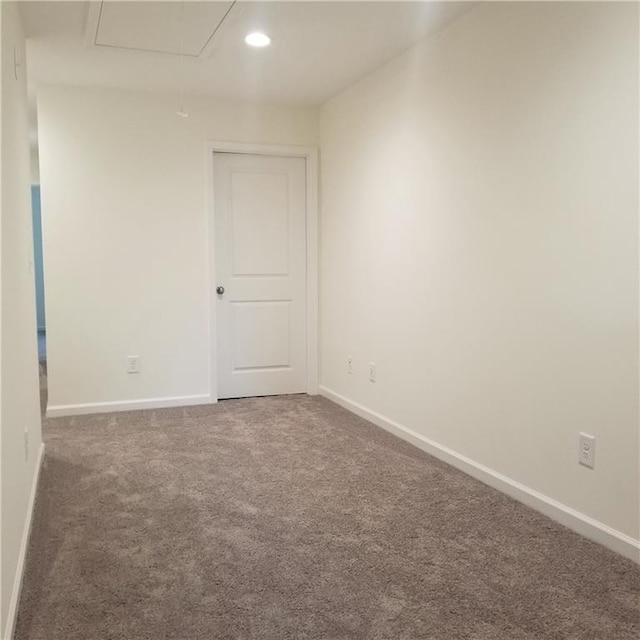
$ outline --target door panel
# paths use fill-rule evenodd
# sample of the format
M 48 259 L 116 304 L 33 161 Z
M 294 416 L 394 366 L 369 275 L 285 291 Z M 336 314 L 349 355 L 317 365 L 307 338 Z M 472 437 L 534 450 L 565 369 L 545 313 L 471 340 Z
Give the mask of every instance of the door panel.
M 214 153 L 214 186 L 216 256 L 215 260 L 216 286 L 224 286 L 224 293 L 216 296 L 217 330 L 218 396 L 222 398 L 305 392 L 306 388 L 306 185 L 305 159 L 243 154 Z
M 285 367 L 290 367 L 290 301 L 256 301 L 252 302 L 232 302 L 232 327 L 234 351 L 234 359 L 233 366 L 234 370 Z M 255 331 L 255 327 L 260 327 L 260 332 Z
M 233 236 L 232 240 L 233 254 L 233 276 L 270 275 L 288 275 L 289 263 L 289 226 L 288 175 L 276 173 L 253 174 L 237 172 L 232 174 L 232 191 L 231 195 Z

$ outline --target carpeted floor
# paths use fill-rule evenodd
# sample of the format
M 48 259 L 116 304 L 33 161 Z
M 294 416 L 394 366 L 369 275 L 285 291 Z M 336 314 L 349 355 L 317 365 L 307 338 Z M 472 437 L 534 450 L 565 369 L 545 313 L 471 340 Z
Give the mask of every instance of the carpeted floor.
M 259 639 L 617 640 L 640 638 L 640 569 L 636 565 L 580 537 L 319 397 L 294 396 L 228 401 L 209 406 L 45 420 L 46 455 L 41 479 L 15 640 L 186 640 Z

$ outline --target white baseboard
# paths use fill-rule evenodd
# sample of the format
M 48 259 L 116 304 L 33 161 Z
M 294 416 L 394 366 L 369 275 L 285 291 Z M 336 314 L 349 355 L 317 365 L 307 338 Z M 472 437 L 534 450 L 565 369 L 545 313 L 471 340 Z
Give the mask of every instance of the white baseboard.
M 49 418 L 100 413 L 149 409 L 154 409 L 207 404 L 211 404 L 217 402 L 208 394 L 187 396 L 158 398 L 123 401 L 66 405 L 47 405 L 46 417 Z
M 24 524 L 23 533 L 14 582 L 3 638 L 6 640 L 11 640 L 14 634 L 25 566 L 26 556 L 30 536 L 33 513 L 34 509 L 39 476 L 44 456 L 44 443 L 41 443 L 36 464 L 36 468 L 32 482 L 28 506 L 27 517 Z
M 357 415 L 390 432 L 426 452 L 545 515 L 574 531 L 640 564 L 640 541 L 639 541 L 526 486 L 491 469 L 388 418 L 321 385 L 319 389 L 320 394 Z

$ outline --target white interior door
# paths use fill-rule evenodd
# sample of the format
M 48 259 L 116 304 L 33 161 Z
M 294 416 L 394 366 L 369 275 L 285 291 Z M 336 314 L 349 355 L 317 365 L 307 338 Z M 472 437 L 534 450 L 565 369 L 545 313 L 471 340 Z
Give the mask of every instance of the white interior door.
M 216 302 L 218 399 L 306 392 L 307 388 L 306 321 L 306 174 L 305 159 L 261 155 L 214 153 L 214 187 Z

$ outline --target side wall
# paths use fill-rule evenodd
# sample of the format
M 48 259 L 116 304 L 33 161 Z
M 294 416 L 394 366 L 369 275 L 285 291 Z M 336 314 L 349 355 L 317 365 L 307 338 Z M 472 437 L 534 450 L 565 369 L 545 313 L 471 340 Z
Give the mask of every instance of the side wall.
M 1 134 L 2 138 L 1 193 L 1 347 L 0 426 L 1 456 L 0 468 L 2 541 L 1 546 L 1 603 L 0 632 L 3 638 L 11 637 L 19 593 L 36 483 L 42 453 L 37 354 L 35 298 L 30 190 L 30 176 L 25 46 L 20 17 L 15 2 L 2 2 L 0 6 L 2 17 Z M 17 79 L 14 70 L 14 49 L 18 60 Z
M 209 299 L 207 229 L 207 189 L 205 139 L 290 145 L 317 145 L 317 109 L 238 104 L 195 98 L 187 99 L 188 120 L 177 116 L 177 97 L 143 93 L 50 86 L 39 90 L 38 113 L 49 374 L 49 414 L 209 401 Z M 140 374 L 126 374 L 126 356 L 140 356 Z
M 485 3 L 327 103 L 321 110 L 321 382 L 324 393 L 468 469 L 541 505 L 546 501 L 621 541 L 621 547 L 637 557 L 639 532 L 638 347 L 638 5 L 621 3 Z M 597 437 L 595 470 L 578 465 L 578 432 Z M 368 362 L 377 363 L 377 382 L 369 382 Z M 353 356 L 353 375 L 347 373 L 347 356 Z

